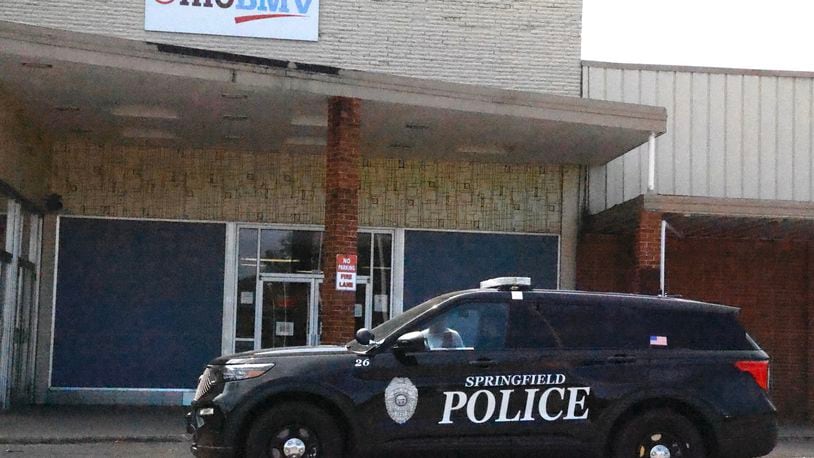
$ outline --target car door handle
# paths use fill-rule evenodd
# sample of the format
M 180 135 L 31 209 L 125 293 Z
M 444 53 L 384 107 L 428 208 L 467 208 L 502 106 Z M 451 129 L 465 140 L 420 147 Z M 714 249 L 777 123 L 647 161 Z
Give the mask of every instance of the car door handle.
M 484 368 L 489 367 L 496 363 L 494 360 L 485 358 L 480 358 L 480 359 L 469 361 L 468 365 L 472 366 Z
M 620 354 L 608 356 L 607 361 L 613 363 L 631 363 L 637 361 L 635 356 Z

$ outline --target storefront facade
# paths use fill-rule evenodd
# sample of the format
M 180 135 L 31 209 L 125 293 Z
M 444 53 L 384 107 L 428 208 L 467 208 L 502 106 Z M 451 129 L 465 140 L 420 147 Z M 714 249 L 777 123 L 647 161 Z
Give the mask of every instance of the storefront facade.
M 476 286 L 481 279 L 499 275 L 528 275 L 542 288 L 574 288 L 577 232 L 583 207 L 586 165 L 606 162 L 664 131 L 664 110 L 640 105 L 586 101 L 579 98 L 579 1 L 559 5 L 518 5 L 493 11 L 498 17 L 479 23 L 484 5 L 448 1 L 424 12 L 407 11 L 434 24 L 426 30 L 400 24 L 397 5 L 321 2 L 319 40 L 313 43 L 144 32 L 142 10 L 123 4 L 100 6 L 77 0 L 65 18 L 47 6 L 34 18 L 24 8 L 1 12 L 15 22 L 0 26 L 3 97 L 21 108 L 7 115 L 18 121 L 2 125 L 3 134 L 16 139 L 24 128 L 36 131 L 32 138 L 0 153 L 27 158 L 0 177 L 43 220 L 39 263 L 33 367 L 25 379 L 8 386 L 6 393 L 26 393 L 18 402 L 168 404 L 185 403 L 205 362 L 220 354 L 265 347 L 340 343 L 350 339 L 355 329 L 372 326 L 440 292 Z M 365 27 L 340 27 L 349 9 L 357 13 L 373 7 L 383 37 L 365 36 Z M 337 289 L 337 259 L 357 257 L 355 291 Z M 512 39 L 492 40 L 495 60 L 483 60 L 483 47 L 498 25 L 511 25 Z M 98 31 L 96 16 L 123 21 Z M 81 9 L 89 20 L 68 20 Z
M 142 185 L 140 181 L 171 184 L 173 175 L 153 166 L 172 162 L 141 157 L 132 148 L 111 148 L 90 156 L 100 160 L 99 165 L 89 163 L 88 145 L 73 148 L 75 156 L 58 146 L 53 153 L 64 166 L 53 180 L 66 208 L 96 203 L 97 208 L 85 208 L 85 214 L 71 215 L 64 212 L 46 217 L 56 238 L 53 353 L 46 400 L 53 402 L 118 399 L 164 401 L 188 394 L 189 382 L 212 355 L 265 347 L 319 344 L 325 227 L 321 223 L 324 167 L 283 154 L 273 156 L 274 169 L 258 164 L 252 168 L 256 185 L 239 185 L 238 192 L 262 190 L 263 203 L 239 202 L 246 213 L 224 222 L 221 213 L 231 211 L 220 202 L 192 209 L 189 194 Z M 533 276 L 540 287 L 557 288 L 560 281 L 561 203 L 562 175 L 574 166 L 499 165 L 485 163 L 449 163 L 373 158 L 362 161 L 360 221 L 357 238 L 357 280 L 353 308 L 354 328 L 371 327 L 413 305 L 447 290 L 477 286 L 479 280 L 508 272 Z M 131 190 L 125 195 L 93 191 L 94 174 L 116 174 L 118 159 L 132 162 L 124 168 L 140 182 L 107 186 Z M 162 211 L 176 199 L 197 217 L 173 219 L 171 211 L 140 217 L 126 213 L 128 207 L 141 211 L 141 199 L 151 202 L 150 211 Z M 196 179 L 210 193 L 210 174 L 186 179 L 187 190 Z M 252 160 L 248 152 L 221 164 L 244 164 Z M 132 375 L 134 360 L 155 372 Z M 178 171 L 201 170 L 197 165 L 178 165 Z M 85 183 L 83 194 L 69 183 Z M 522 210 L 508 210 L 513 199 Z M 200 162 L 212 164 L 213 158 L 199 158 Z M 257 208 L 267 209 L 268 215 L 258 215 Z M 99 337 L 106 339 L 100 353 Z M 153 201 L 142 192 L 157 196 Z M 216 214 L 201 214 L 209 208 Z

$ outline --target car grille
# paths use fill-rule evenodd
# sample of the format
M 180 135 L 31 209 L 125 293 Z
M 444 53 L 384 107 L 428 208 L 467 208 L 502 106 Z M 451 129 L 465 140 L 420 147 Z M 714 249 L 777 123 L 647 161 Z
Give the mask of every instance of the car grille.
M 208 393 L 216 384 L 216 378 L 212 376 L 211 369 L 207 367 L 201 376 L 196 390 L 195 395 L 193 400 L 196 401 L 198 400 Z

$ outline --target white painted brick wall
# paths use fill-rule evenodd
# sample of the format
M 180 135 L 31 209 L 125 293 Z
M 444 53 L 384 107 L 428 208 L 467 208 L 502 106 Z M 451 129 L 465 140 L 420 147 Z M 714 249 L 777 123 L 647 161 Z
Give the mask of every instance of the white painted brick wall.
M 575 96 L 580 96 L 580 58 L 581 0 L 321 0 L 320 39 L 317 43 L 292 41 L 144 32 L 144 0 L 0 0 L 0 20 L 155 42 L 160 42 L 279 59 L 415 77 Z

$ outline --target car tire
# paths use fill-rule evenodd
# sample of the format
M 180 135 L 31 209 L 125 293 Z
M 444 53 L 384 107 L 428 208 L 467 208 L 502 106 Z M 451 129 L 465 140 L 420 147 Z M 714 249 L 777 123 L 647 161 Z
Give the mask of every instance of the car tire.
M 245 447 L 246 457 L 253 458 L 265 457 L 278 458 L 286 457 L 284 450 L 286 444 L 295 447 L 303 446 L 305 450 L 304 458 L 342 458 L 344 450 L 344 442 L 342 434 L 338 426 L 330 414 L 321 409 L 311 405 L 302 403 L 286 403 L 272 408 L 260 415 L 253 423 L 247 437 Z
M 652 451 L 661 452 L 652 455 L 657 457 L 664 456 L 684 458 L 706 458 L 706 449 L 703 438 L 696 427 L 685 417 L 669 409 L 663 408 L 648 411 L 634 418 L 624 425 L 613 444 L 614 458 L 650 458 Z M 665 449 L 670 453 L 666 455 L 663 453 Z

